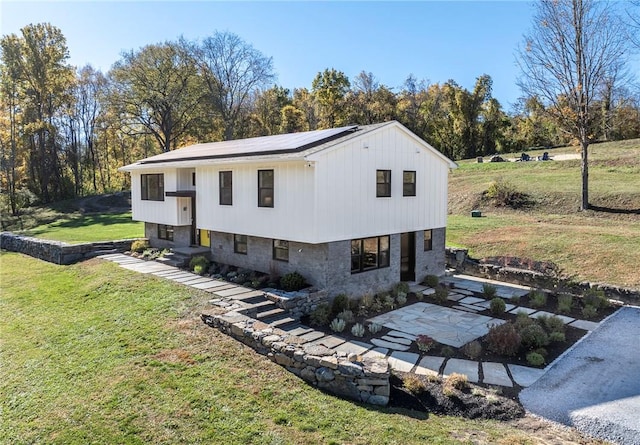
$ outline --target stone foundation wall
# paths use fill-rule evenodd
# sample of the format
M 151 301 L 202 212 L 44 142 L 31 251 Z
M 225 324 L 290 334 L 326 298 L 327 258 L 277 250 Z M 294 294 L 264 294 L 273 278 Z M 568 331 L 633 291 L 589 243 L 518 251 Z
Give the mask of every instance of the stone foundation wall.
M 308 315 L 316 309 L 321 303 L 329 303 L 328 290 L 316 290 L 308 291 L 304 290 L 295 292 L 278 292 L 272 289 L 265 289 L 265 297 L 276 304 L 280 308 L 288 311 L 293 318 L 300 319 L 303 315 Z
M 590 289 L 596 289 L 604 291 L 607 298 L 620 301 L 624 303 L 636 305 L 640 304 L 640 290 L 620 287 L 601 283 L 579 282 L 564 278 L 552 276 L 535 271 L 486 263 L 469 257 L 467 249 L 447 248 L 446 252 L 447 266 L 462 273 L 521 285 L 550 290 L 556 289 L 578 295 L 583 293 Z
M 0 235 L 0 248 L 4 250 L 21 253 L 49 262 L 62 265 L 67 265 L 102 254 L 129 251 L 134 239 L 76 244 L 69 244 L 62 242 L 36 238 L 19 235 L 9 232 L 2 232 Z
M 353 355 L 337 352 L 320 345 L 301 345 L 300 338 L 240 314 L 231 312 L 223 315 L 202 314 L 202 320 L 208 325 L 216 328 L 250 347 L 314 386 L 333 394 L 360 402 L 383 406 L 388 404 L 390 392 L 390 370 L 387 360 L 383 358 L 364 358 Z

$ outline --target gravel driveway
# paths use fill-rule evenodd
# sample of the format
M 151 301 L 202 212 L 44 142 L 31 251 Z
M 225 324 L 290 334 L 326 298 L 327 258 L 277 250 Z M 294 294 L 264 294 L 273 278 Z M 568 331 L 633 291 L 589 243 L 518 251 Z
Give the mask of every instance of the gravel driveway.
M 556 362 L 548 372 L 531 386 L 520 393 L 520 400 L 528 411 L 545 418 L 574 427 L 587 434 L 619 444 L 640 445 L 640 307 L 624 307 L 611 316 L 586 338 Z

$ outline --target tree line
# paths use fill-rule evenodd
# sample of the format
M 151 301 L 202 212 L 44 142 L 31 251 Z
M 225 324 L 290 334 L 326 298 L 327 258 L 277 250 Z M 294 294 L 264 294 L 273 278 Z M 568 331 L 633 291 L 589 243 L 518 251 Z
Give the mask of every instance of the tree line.
M 396 119 L 453 160 L 565 144 L 577 139 L 555 116 L 567 101 L 549 101 L 531 91 L 508 113 L 492 95 L 492 79 L 488 74 L 479 75 L 471 91 L 450 80 L 444 83 L 429 83 L 410 74 L 399 88 L 381 84 L 373 73 L 363 71 L 351 79 L 342 72 L 329 67 L 315 76 L 309 89 L 302 87 L 291 90 L 277 85 L 272 60 L 231 32 L 218 32 L 200 41 L 178 40 L 152 44 L 124 53 L 106 74 L 88 65 L 77 69 L 68 63 L 69 53 L 63 31 L 47 23 L 24 26 L 19 35 L 4 35 L 0 41 L 0 147 L 2 208 L 15 214 L 24 206 L 37 200 L 44 203 L 67 198 L 128 189 L 127 177 L 116 169 L 135 160 L 195 143 L 322 129 L 352 124 L 369 124 Z M 609 82 L 597 85 L 597 95 L 591 98 L 589 140 L 614 140 L 640 137 L 640 95 L 615 78 L 607 78 Z

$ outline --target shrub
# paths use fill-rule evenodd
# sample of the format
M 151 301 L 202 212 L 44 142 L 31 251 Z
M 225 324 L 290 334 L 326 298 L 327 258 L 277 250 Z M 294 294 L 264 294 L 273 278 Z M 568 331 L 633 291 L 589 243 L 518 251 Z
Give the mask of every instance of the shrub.
M 310 314 L 310 324 L 317 326 L 324 326 L 329 323 L 330 313 L 330 307 L 326 302 L 317 306 Z
M 205 275 L 203 274 L 207 271 L 206 270 L 203 265 L 198 264 L 196 265 L 195 265 L 193 270 L 194 272 L 195 273 L 199 275 Z
M 208 269 L 210 262 L 205 256 L 199 255 L 194 257 L 190 260 L 189 265 L 190 270 L 191 270 L 195 271 L 196 267 L 196 266 L 200 266 L 200 270 L 205 271 Z
M 304 288 L 306 285 L 306 281 L 304 277 L 300 274 L 295 271 L 284 275 L 280 280 L 280 285 L 284 291 L 297 291 Z
M 396 301 L 400 307 L 405 304 L 406 304 L 407 300 L 407 294 L 403 292 L 398 292 L 397 296 L 396 297 Z
M 491 284 L 485 283 L 483 285 L 483 296 L 487 299 L 489 300 L 494 298 L 497 294 L 497 288 Z
M 542 325 L 548 333 L 559 332 L 564 334 L 566 327 L 562 319 L 556 316 L 547 316 L 543 315 L 538 317 L 538 320 Z
M 348 309 L 345 309 L 336 315 L 336 318 L 344 320 L 347 323 L 352 323 L 354 320 L 354 315 L 352 311 Z
M 535 323 L 535 321 L 529 317 L 527 313 L 523 311 L 518 311 L 516 317 L 515 326 L 518 331 L 522 330 L 525 327 Z
M 449 358 L 454 356 L 455 355 L 455 351 L 452 347 L 445 345 L 440 350 L 440 355 L 444 356 L 442 357 L 447 357 Z
M 363 337 L 365 332 L 365 328 L 361 323 L 357 323 L 352 327 L 351 332 L 352 334 L 357 337 Z
M 330 329 L 335 332 L 341 332 L 345 329 L 346 325 L 346 324 L 345 320 L 339 318 L 335 318 L 331 323 L 330 325 Z
M 496 206 L 501 207 L 501 206 L 514 208 L 515 209 L 526 207 L 531 204 L 531 200 L 528 194 L 518 191 L 514 185 L 503 179 L 496 179 L 484 193 L 484 196 L 492 202 Z
M 502 314 L 504 313 L 506 309 L 506 305 L 503 299 L 499 297 L 496 297 L 491 300 L 490 305 L 490 310 L 492 314 L 497 315 Z
M 394 294 L 397 295 L 401 293 L 408 294 L 410 290 L 409 287 L 408 283 L 404 282 L 399 282 L 394 288 Z
M 432 296 L 432 297 L 437 303 L 441 303 L 441 304 L 446 302 L 448 297 L 448 290 L 446 287 L 442 286 L 438 286 L 435 292 Z
M 395 305 L 395 299 L 389 294 L 387 294 L 382 297 L 381 301 L 384 308 L 389 309 L 394 309 Z
M 450 397 L 456 393 L 456 391 L 461 391 L 469 387 L 468 377 L 466 375 L 455 373 L 453 373 L 445 378 L 443 385 L 443 393 L 448 397 Z
M 468 343 L 462 348 L 462 352 L 470 359 L 475 360 L 481 355 L 482 351 L 482 347 L 479 341 L 475 340 Z
M 521 337 L 515 327 L 512 323 L 505 323 L 500 325 L 491 325 L 486 338 L 489 350 L 501 355 L 512 356 L 516 354 L 521 344 Z
M 532 290 L 529 294 L 530 305 L 535 308 L 540 308 L 546 305 L 547 299 L 547 295 L 543 292 L 539 290 Z
M 588 319 L 595 317 L 597 314 L 597 309 L 590 305 L 586 305 L 582 310 L 582 316 Z
M 515 305 L 519 305 L 520 303 L 521 297 L 517 295 L 514 295 L 509 298 L 510 303 L 511 303 Z
M 439 280 L 438 276 L 434 275 L 427 275 L 424 280 L 423 283 L 428 286 L 432 288 L 436 288 L 439 284 Z
M 564 333 L 558 331 L 554 331 L 549 334 L 549 340 L 552 342 L 558 342 L 560 343 L 565 341 L 566 337 Z
M 138 253 L 141 253 L 150 247 L 149 244 L 148 240 L 144 240 L 140 239 L 132 242 L 131 247 L 131 251 Z
M 426 390 L 426 386 L 420 378 L 413 374 L 408 374 L 403 380 L 403 386 L 406 390 L 412 394 L 416 395 L 422 393 Z
M 609 303 L 608 299 L 605 296 L 604 291 L 594 289 L 590 289 L 583 294 L 583 299 L 585 306 L 593 306 L 596 310 L 608 307 Z
M 381 331 L 382 327 L 383 326 L 377 323 L 373 322 L 369 324 L 368 327 L 370 333 L 375 335 L 377 333 Z
M 371 307 L 372 312 L 377 313 L 381 312 L 384 309 L 383 304 L 381 300 L 377 295 L 374 299 L 372 304 Z
M 335 296 L 332 302 L 331 311 L 333 314 L 337 314 L 349 308 L 349 297 L 345 294 L 340 294 Z
M 545 358 L 540 354 L 536 352 L 531 352 L 526 355 L 527 362 L 531 365 L 534 366 L 542 366 L 545 362 Z
M 568 294 L 559 294 L 557 298 L 558 302 L 557 307 L 558 312 L 563 313 L 570 313 L 573 303 L 573 299 L 572 295 Z
M 547 334 L 542 327 L 538 323 L 534 323 L 522 329 L 520 333 L 522 345 L 530 349 L 538 348 L 539 347 L 545 346 L 549 343 L 549 339 Z
M 435 344 L 436 343 L 434 339 L 427 335 L 418 335 L 415 341 L 416 345 L 421 352 L 425 352 L 425 353 L 432 349 L 432 348 Z

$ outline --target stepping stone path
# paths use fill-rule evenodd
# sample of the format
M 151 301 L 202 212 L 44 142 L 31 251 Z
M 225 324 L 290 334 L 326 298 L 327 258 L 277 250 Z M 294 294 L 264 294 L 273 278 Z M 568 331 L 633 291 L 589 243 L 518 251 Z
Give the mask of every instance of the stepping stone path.
M 118 264 L 123 268 L 169 280 L 212 294 L 211 304 L 229 311 L 255 311 L 258 320 L 297 336 L 301 342 L 328 348 L 345 355 L 356 354 L 365 357 L 386 357 L 393 370 L 401 372 L 412 372 L 418 375 L 449 375 L 454 372 L 467 375 L 468 381 L 508 387 L 517 386 L 528 387 L 541 377 L 552 364 L 543 369 L 510 364 L 483 362 L 424 355 L 407 352 L 417 336 L 423 334 L 429 335 L 440 342 L 457 348 L 487 333 L 487 323 L 501 323 L 505 321 L 479 314 L 489 308 L 491 302 L 473 295 L 482 292 L 483 283 L 489 283 L 496 287 L 498 296 L 507 299 L 526 295 L 530 288 L 462 275 L 455 275 L 441 280 L 445 284 L 452 284 L 456 287 L 449 294 L 449 300 L 458 302 L 459 310 L 421 302 L 369 319 L 392 330 L 368 342 L 348 341 L 337 334 L 330 335 L 301 324 L 265 297 L 265 293 L 228 282 L 200 276 L 166 264 L 134 258 L 123 254 L 109 254 L 98 257 Z M 598 327 L 599 323 L 559 316 L 566 324 L 581 329 L 591 331 Z M 507 304 L 507 309 L 510 313 L 525 312 L 531 317 L 542 315 L 555 315 L 529 308 Z M 420 292 L 425 296 L 434 294 L 435 290 L 421 285 L 411 284 L 410 292 Z

